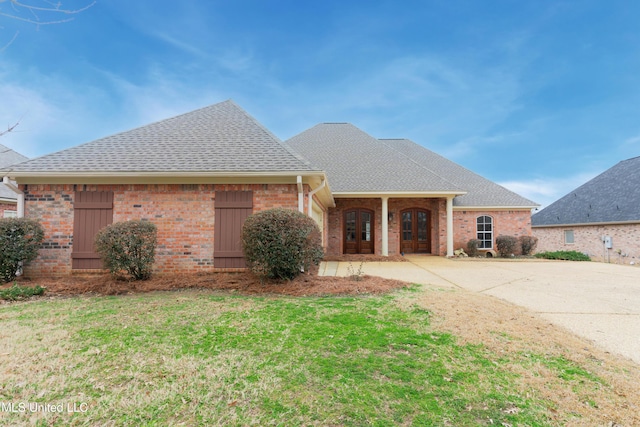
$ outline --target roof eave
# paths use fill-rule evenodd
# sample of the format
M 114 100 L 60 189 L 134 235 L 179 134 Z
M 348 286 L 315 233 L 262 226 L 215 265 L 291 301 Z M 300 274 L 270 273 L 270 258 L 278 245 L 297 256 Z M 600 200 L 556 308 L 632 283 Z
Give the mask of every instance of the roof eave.
M 333 192 L 335 198 L 378 198 L 383 197 L 408 198 L 414 197 L 418 198 L 422 198 L 429 197 L 427 198 L 442 197 L 453 197 L 466 194 L 468 192 L 460 191 L 425 191 L 421 192 L 413 191 L 378 191 L 374 192 Z
M 458 206 L 454 205 L 453 209 L 457 211 L 470 210 L 530 210 L 539 207 L 539 205 L 488 205 L 484 206 L 484 205 L 463 206 L 458 205 Z
M 575 223 L 553 224 L 543 224 L 533 225 L 532 223 L 532 228 L 548 228 L 571 227 L 593 226 L 616 225 L 627 225 L 640 224 L 640 219 L 636 220 L 618 221 L 589 222 L 591 223 Z
M 296 177 L 301 176 L 307 180 L 313 178 L 326 179 L 326 174 L 322 171 L 267 171 L 253 172 L 249 171 L 225 172 L 209 172 L 205 171 L 191 172 L 180 171 L 174 172 L 159 171 L 149 172 L 129 172 L 94 171 L 90 172 L 12 172 L 8 175 L 20 184 L 102 184 L 118 183 L 122 184 L 149 183 L 270 183 L 283 183 L 296 182 Z

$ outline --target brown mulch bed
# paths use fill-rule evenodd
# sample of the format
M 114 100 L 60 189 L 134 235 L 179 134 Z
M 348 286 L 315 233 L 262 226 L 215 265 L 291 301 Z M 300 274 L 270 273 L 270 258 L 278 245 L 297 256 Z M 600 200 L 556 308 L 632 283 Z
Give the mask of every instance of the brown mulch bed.
M 186 289 L 210 289 L 251 295 L 262 294 L 273 294 L 297 296 L 383 294 L 409 286 L 406 282 L 371 276 L 363 276 L 358 280 L 342 277 L 323 277 L 312 274 L 302 274 L 293 280 L 284 282 L 262 281 L 250 273 L 210 273 L 170 275 L 169 274 L 157 275 L 146 281 L 133 281 L 115 280 L 109 274 L 65 277 L 57 279 L 19 279 L 19 285 L 34 286 L 38 285 L 46 287 L 46 295 L 76 295 L 83 294 L 112 295 Z M 13 284 L 8 284 L 1 287 L 8 287 Z

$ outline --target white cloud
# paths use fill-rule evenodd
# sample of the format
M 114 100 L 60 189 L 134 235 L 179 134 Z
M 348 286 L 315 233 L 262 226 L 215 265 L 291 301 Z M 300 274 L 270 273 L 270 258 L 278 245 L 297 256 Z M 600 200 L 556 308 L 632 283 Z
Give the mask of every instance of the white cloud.
M 636 135 L 638 136 L 631 137 L 624 140 L 623 145 L 626 146 L 635 146 L 640 147 L 640 135 Z
M 603 171 L 589 171 L 569 176 L 550 178 L 535 178 L 530 180 L 510 181 L 499 182 L 498 184 L 520 195 L 540 204 L 539 210 L 544 208 L 590 180 Z

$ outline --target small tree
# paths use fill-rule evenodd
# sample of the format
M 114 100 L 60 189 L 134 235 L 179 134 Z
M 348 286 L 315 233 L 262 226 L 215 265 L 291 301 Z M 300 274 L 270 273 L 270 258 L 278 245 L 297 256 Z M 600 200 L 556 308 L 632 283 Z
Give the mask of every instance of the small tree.
M 304 269 L 309 269 L 313 264 L 317 265 L 322 258 L 323 254 L 320 231 L 314 220 L 297 211 L 281 208 L 277 208 L 256 213 L 248 217 L 243 225 L 242 236 L 243 250 L 248 267 L 257 275 L 268 278 L 290 280 L 297 276 Z
M 519 237 L 519 241 L 521 250 L 521 254 L 527 256 L 532 254 L 536 247 L 538 242 L 538 238 L 533 236 L 524 235 Z
M 44 230 L 38 221 L 25 218 L 2 218 L 0 222 L 0 283 L 8 282 L 16 278 L 17 273 L 21 266 L 35 259 L 44 237 Z
M 518 242 L 517 238 L 513 236 L 509 236 L 501 235 L 496 238 L 496 245 L 498 252 L 501 257 L 508 257 L 514 255 L 516 252 Z
M 155 255 L 155 251 L 157 240 L 157 227 L 150 221 L 132 220 L 112 224 L 100 230 L 96 236 L 95 241 L 96 251 L 100 254 L 105 266 L 114 277 L 121 277 L 123 272 L 135 280 L 145 280 L 151 276 Z

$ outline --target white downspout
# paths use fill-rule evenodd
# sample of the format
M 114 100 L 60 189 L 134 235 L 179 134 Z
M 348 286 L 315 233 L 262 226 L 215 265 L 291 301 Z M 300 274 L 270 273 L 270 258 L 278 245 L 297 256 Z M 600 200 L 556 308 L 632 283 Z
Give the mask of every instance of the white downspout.
M 10 181 L 8 177 L 3 177 L 3 183 L 9 188 L 17 194 L 17 218 L 24 218 L 24 193 Z
M 303 190 L 302 177 L 297 175 L 298 200 L 298 208 L 299 212 L 304 213 L 304 195 Z
M 311 191 L 310 192 L 308 196 L 309 196 L 308 205 L 308 215 L 309 217 L 313 217 L 312 207 L 313 199 L 313 195 L 314 195 L 325 187 L 326 183 L 325 179 L 322 179 L 321 184 L 315 189 Z

